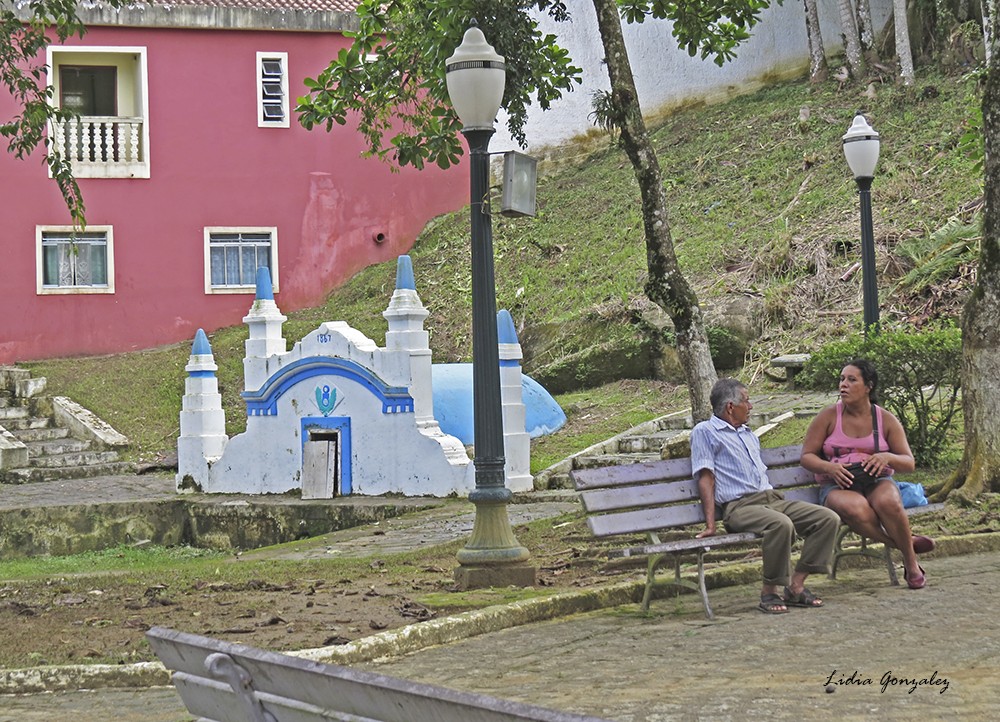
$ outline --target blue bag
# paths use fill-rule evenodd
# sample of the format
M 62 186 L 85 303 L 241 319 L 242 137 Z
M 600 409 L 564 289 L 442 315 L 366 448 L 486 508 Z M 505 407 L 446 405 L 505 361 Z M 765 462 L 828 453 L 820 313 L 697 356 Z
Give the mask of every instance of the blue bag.
M 904 508 L 923 506 L 929 503 L 924 491 L 922 484 L 909 482 L 896 481 L 902 500 Z

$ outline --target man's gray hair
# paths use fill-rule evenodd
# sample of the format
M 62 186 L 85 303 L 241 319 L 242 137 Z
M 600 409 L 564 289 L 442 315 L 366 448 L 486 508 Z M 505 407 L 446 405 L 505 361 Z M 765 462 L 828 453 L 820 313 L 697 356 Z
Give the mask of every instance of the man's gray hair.
M 713 414 L 721 417 L 728 403 L 739 404 L 742 400 L 742 391 L 747 388 L 745 384 L 736 379 L 730 378 L 721 378 L 714 385 L 710 393 L 710 401 L 713 410 Z

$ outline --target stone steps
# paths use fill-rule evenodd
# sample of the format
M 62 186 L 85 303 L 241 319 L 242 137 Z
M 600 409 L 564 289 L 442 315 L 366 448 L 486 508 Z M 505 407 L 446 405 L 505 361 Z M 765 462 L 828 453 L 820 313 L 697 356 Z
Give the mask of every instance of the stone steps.
M 60 439 L 23 442 L 28 450 L 29 460 L 41 457 L 52 457 L 77 453 L 91 450 L 92 446 L 91 442 L 68 437 Z
M 617 444 L 619 453 L 628 455 L 635 454 L 659 454 L 664 443 L 684 432 L 684 429 L 669 429 L 645 435 L 633 436 L 627 436 L 619 439 Z
M 0 424 L 14 435 L 18 437 L 18 432 L 25 430 L 30 430 L 51 428 L 51 419 L 43 417 L 36 417 L 32 416 L 25 411 L 25 415 L 18 418 L 4 420 L 0 419 Z
M 6 421 L 17 421 L 29 418 L 30 414 L 29 409 L 19 406 L 12 406 L 10 400 L 8 400 L 8 405 L 0 407 L 0 424 L 7 426 Z
M 33 378 L 27 370 L 0 366 L 0 479 L 0 483 L 18 484 L 134 473 L 134 464 L 120 461 L 116 450 L 128 442 L 111 429 L 111 435 L 117 437 L 110 440 L 108 434 L 95 433 L 91 414 L 68 399 L 40 396 L 46 385 L 44 379 Z M 60 424 L 59 420 L 75 429 L 76 433 Z
M 18 484 L 35 483 L 103 476 L 113 476 L 135 473 L 135 466 L 129 462 L 114 461 L 106 463 L 68 467 L 54 467 L 50 468 L 34 467 L 7 469 L 0 473 L 5 484 Z
M 26 445 L 29 445 L 34 442 L 42 442 L 68 438 L 70 437 L 68 429 L 61 427 L 54 427 L 46 425 L 51 421 L 49 419 L 36 417 L 31 420 L 39 423 L 29 428 L 12 428 L 8 427 L 8 429 L 14 437 Z

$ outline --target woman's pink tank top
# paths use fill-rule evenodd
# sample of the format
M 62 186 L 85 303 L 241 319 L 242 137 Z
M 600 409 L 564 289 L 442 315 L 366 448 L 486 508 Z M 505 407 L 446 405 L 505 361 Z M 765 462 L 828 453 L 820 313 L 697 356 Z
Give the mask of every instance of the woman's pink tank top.
M 836 423 L 834 431 L 825 440 L 823 446 L 823 455 L 831 462 L 848 464 L 862 461 L 869 456 L 874 453 L 874 444 L 873 435 L 869 434 L 862 438 L 847 436 L 842 429 L 843 402 L 838 400 L 836 404 Z M 888 451 L 888 446 L 884 432 L 883 411 L 881 407 L 876 405 L 876 413 L 879 429 L 878 434 L 880 451 Z M 885 471 L 885 476 L 892 476 L 892 469 Z

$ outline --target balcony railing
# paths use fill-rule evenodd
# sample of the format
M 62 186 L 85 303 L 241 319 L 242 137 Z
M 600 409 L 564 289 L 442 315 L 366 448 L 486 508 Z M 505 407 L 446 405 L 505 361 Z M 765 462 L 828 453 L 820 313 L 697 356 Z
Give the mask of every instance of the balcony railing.
M 66 121 L 53 123 L 53 134 L 54 148 L 71 163 L 74 174 L 78 177 L 148 177 L 148 167 L 146 163 L 146 151 L 143 145 L 143 119 L 138 117 L 86 116 L 71 118 Z

